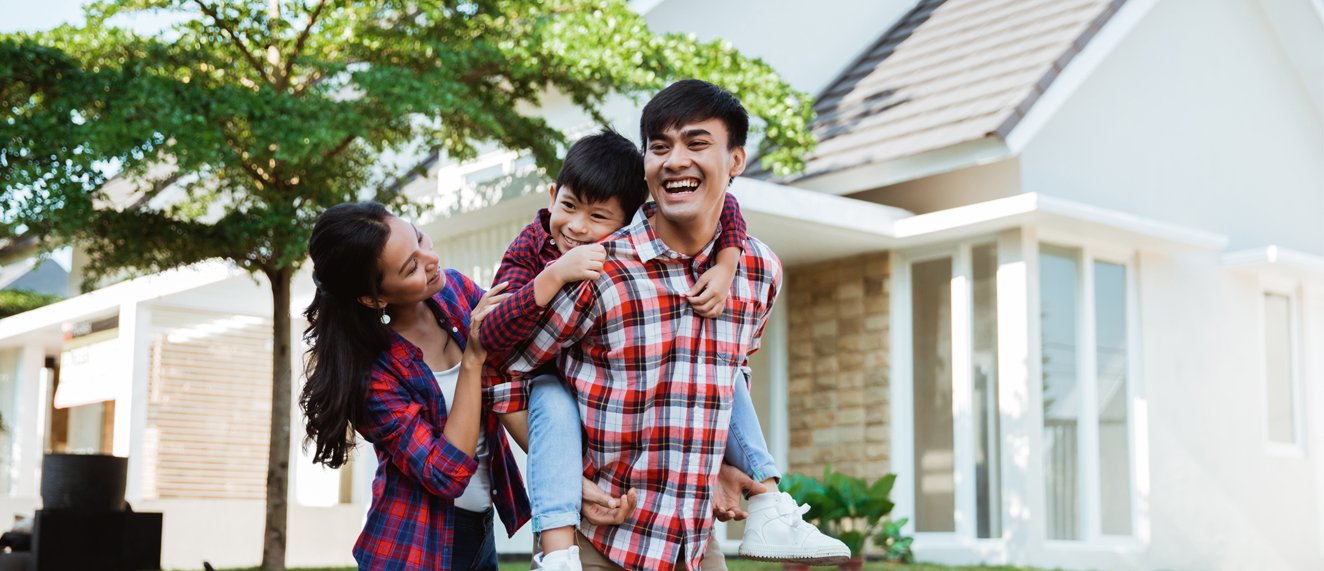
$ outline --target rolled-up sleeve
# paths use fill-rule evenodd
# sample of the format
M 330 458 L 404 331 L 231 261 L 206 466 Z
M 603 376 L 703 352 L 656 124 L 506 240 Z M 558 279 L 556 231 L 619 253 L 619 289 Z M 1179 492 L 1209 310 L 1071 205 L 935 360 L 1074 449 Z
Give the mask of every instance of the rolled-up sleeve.
M 534 328 L 532 334 L 509 353 L 496 360 L 490 360 L 485 370 L 485 401 L 496 413 L 514 412 L 527 409 L 528 394 L 522 377 L 555 358 L 565 348 L 573 345 L 586 335 L 600 314 L 598 282 L 583 282 L 573 290 L 559 292 L 548 305 L 547 312 Z
M 478 462 L 449 442 L 443 434 L 436 434 L 421 413 L 425 406 L 415 400 L 394 375 L 376 367 L 372 372 L 366 396 L 365 420 L 358 428 L 365 438 L 386 450 L 388 457 L 406 477 L 413 479 L 436 496 L 453 499 L 463 493 L 478 466 Z

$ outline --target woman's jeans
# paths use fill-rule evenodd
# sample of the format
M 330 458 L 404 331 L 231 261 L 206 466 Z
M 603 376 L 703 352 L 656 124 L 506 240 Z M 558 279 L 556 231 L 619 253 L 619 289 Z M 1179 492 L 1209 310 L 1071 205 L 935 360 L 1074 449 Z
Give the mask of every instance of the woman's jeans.
M 498 571 L 498 564 L 493 527 L 493 509 L 489 508 L 483 512 L 474 512 L 456 507 L 455 511 L 455 521 L 452 545 L 451 571 Z
M 571 391 L 557 374 L 539 375 L 530 380 L 528 451 L 529 489 L 535 532 L 578 524 L 580 520 L 584 445 L 582 427 L 577 402 Z M 745 382 L 739 378 L 735 383 L 731 417 L 724 457 L 726 462 L 746 473 L 756 481 L 782 477 L 769 452 Z

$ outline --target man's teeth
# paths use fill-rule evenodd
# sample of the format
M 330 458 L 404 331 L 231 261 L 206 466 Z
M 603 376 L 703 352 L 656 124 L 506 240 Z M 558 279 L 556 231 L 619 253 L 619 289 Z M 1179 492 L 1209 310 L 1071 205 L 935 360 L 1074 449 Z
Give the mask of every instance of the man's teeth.
M 692 189 L 697 187 L 699 183 L 695 180 L 683 180 L 681 181 L 673 181 L 666 184 L 665 188 L 669 190 L 671 189 L 690 188 Z

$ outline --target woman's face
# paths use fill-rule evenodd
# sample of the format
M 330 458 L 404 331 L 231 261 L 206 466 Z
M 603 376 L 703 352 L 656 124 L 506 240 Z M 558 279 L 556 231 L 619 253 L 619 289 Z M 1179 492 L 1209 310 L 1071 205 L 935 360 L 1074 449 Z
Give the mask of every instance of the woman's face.
M 395 216 L 388 216 L 387 221 L 390 231 L 387 241 L 378 260 L 379 270 L 382 276 L 379 300 L 385 304 L 400 305 L 421 302 L 441 291 L 447 284 L 438 257 L 433 250 L 431 239 L 410 223 Z M 365 303 L 372 305 L 370 298 Z

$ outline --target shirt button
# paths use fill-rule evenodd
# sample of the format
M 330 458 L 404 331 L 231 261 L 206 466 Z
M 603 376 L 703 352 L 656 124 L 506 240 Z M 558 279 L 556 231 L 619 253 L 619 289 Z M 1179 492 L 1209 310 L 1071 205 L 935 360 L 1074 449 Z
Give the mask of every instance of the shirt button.
M 458 332 L 458 329 L 456 327 L 452 327 L 452 331 L 454 332 Z

